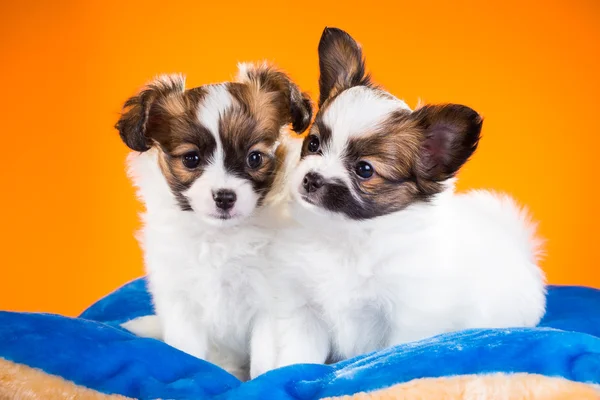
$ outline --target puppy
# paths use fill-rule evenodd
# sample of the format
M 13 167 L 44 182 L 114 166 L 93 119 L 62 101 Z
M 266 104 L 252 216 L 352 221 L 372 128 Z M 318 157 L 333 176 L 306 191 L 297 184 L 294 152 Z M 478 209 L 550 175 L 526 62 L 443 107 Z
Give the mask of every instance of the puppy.
M 284 144 L 288 123 L 298 133 L 306 129 L 312 117 L 311 102 L 285 74 L 267 65 L 241 65 L 238 81 L 208 85 L 186 90 L 182 76 L 162 76 L 126 102 L 124 111 L 116 126 L 124 143 L 134 151 L 129 158 L 131 176 L 146 207 L 143 217 L 144 226 L 140 236 L 151 293 L 161 329 L 147 336 L 161 336 L 166 343 L 192 355 L 218 364 L 241 379 L 247 378 L 252 331 L 261 336 L 262 319 L 270 299 L 264 252 L 273 235 L 272 222 L 276 220 L 278 199 L 281 195 L 285 151 Z M 144 336 L 132 326 L 127 328 Z
M 299 163 L 289 183 L 294 201 L 290 207 L 298 225 L 280 232 L 269 256 L 278 267 L 278 298 L 276 315 L 277 351 L 271 362 L 274 367 L 296 363 L 336 361 L 393 345 L 417 340 L 441 333 L 471 328 L 494 328 L 537 325 L 545 309 L 545 287 L 543 274 L 537 264 L 540 253 L 540 242 L 528 217 L 509 197 L 480 191 L 458 194 L 454 192 L 453 177 L 477 148 L 483 119 L 474 110 L 462 105 L 426 105 L 413 111 L 402 101 L 373 84 L 366 73 L 361 48 L 347 33 L 337 29 L 325 29 L 319 45 L 320 87 L 319 110 L 307 137 L 303 141 Z

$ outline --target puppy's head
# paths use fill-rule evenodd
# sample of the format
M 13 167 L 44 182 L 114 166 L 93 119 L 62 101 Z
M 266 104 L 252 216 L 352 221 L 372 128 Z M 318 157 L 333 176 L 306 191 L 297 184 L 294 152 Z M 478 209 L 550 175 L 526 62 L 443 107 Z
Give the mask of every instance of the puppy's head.
M 186 90 L 184 79 L 177 75 L 158 77 L 137 95 L 126 101 L 122 116 L 116 125 L 122 139 L 133 151 L 144 152 L 156 148 L 159 166 L 180 209 L 194 213 L 201 219 L 212 224 L 236 223 L 252 214 L 262 203 L 273 187 L 281 153 L 278 149 L 280 131 L 289 124 L 299 133 L 306 129 L 311 119 L 312 110 L 309 98 L 283 73 L 265 64 L 257 66 L 241 64 L 237 82 L 209 85 Z
M 427 105 L 413 111 L 401 100 L 374 86 L 366 73 L 361 48 L 347 33 L 338 29 L 326 28 L 319 44 L 320 87 L 319 110 L 309 134 L 304 140 L 301 161 L 292 181 L 293 191 L 301 204 L 314 211 L 324 210 L 353 219 L 368 219 L 402 210 L 413 202 L 426 200 L 445 188 L 443 182 L 454 175 L 477 148 L 483 119 L 473 110 L 463 105 Z

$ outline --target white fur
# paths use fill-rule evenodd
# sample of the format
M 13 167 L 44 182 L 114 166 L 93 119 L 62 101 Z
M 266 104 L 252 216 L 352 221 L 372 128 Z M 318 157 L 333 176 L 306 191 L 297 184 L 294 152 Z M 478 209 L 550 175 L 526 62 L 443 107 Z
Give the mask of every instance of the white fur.
M 234 100 L 224 84 L 215 84 L 206 87 L 206 96 L 204 101 L 200 103 L 198 111 L 198 119 L 209 131 L 213 136 L 217 144 L 213 162 L 217 165 L 223 165 L 224 159 L 224 151 L 219 132 L 219 121 L 225 112 L 232 107 Z
M 275 367 L 304 362 L 324 362 L 328 357 L 343 359 L 392 345 L 417 340 L 441 333 L 471 328 L 494 328 L 537 325 L 545 310 L 545 277 L 537 265 L 541 244 L 527 215 L 510 197 L 485 191 L 474 191 L 463 194 L 454 193 L 454 180 L 448 180 L 445 190 L 428 203 L 416 203 L 399 212 L 365 221 L 353 221 L 305 202 L 297 195 L 290 207 L 297 223 L 277 233 L 277 243 L 270 247 L 269 257 L 276 268 L 273 282 L 276 298 L 274 315 L 276 357 L 264 362 Z M 304 174 L 316 165 L 322 167 L 318 172 L 325 173 L 329 170 L 317 160 L 324 157 L 306 157 L 289 180 L 294 195 Z
M 377 124 L 378 121 L 383 121 L 387 115 L 394 111 L 401 109 L 411 111 L 404 101 L 380 91 L 364 86 L 356 86 L 341 92 L 328 108 L 323 117 L 323 122 L 330 127 L 335 127 L 335 134 L 332 138 L 332 151 L 338 153 L 343 151 L 349 138 L 362 135 Z
M 227 172 L 223 166 L 211 163 L 204 171 L 200 177 L 184 193 L 189 200 L 190 204 L 196 213 L 206 222 L 210 224 L 219 225 L 230 224 L 248 216 L 252 213 L 256 206 L 258 201 L 258 196 L 254 191 L 250 182 L 247 180 L 239 178 Z M 219 219 L 219 212 L 215 204 L 213 197 L 213 193 L 223 189 L 229 189 L 236 193 L 237 199 L 234 206 L 229 212 L 231 220 L 223 220 Z
M 250 351 L 250 340 L 252 329 L 262 329 L 261 324 L 269 326 L 261 316 L 271 299 L 267 282 L 265 262 L 265 250 L 274 231 L 265 224 L 274 219 L 266 216 L 274 208 L 262 207 L 237 224 L 229 226 L 216 226 L 179 209 L 158 166 L 156 148 L 141 154 L 131 154 L 129 158 L 130 172 L 147 210 L 143 217 L 144 227 L 139 238 L 143 249 L 150 289 L 165 342 L 194 356 L 205 359 L 217 364 L 243 379 L 247 377 Z M 136 331 L 134 323 L 133 328 L 135 333 L 143 333 L 145 328 Z M 151 330 L 153 336 L 159 336 L 155 329 Z
M 283 268 L 279 275 L 281 291 L 277 307 L 283 315 L 279 339 L 280 359 L 276 366 L 300 362 L 324 362 L 330 350 L 338 358 L 347 358 L 383 347 L 420 339 L 440 333 L 470 328 L 532 326 L 537 324 L 544 312 L 545 304 L 544 278 L 536 263 L 539 245 L 526 215 L 510 198 L 481 191 L 455 195 L 451 187 L 429 204 L 416 205 L 398 213 L 363 223 L 323 217 L 311 218 L 310 213 L 298 214 L 304 224 L 313 226 L 286 230 L 278 235 L 278 244 L 272 251 L 273 262 Z M 331 335 L 332 348 L 328 347 L 329 339 L 325 332 Z M 317 357 L 313 353 L 316 348 L 322 349 Z M 295 323 L 298 328 L 288 332 Z
M 159 318 L 155 315 L 146 315 L 148 316 L 143 316 L 133 319 L 121 324 L 121 327 L 133 333 L 138 336 L 160 340 L 163 340 L 163 333 L 161 327 Z
M 235 78 L 236 82 L 247 82 L 250 80 L 251 72 L 256 70 L 267 69 L 269 68 L 269 64 L 266 60 L 261 62 L 238 62 L 237 67 L 237 74 Z

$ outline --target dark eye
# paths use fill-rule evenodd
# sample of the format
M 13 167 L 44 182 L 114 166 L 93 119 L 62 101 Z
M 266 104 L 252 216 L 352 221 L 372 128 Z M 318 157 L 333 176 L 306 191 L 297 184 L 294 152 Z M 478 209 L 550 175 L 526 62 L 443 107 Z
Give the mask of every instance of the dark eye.
M 355 169 L 355 173 L 361 178 L 364 179 L 368 179 L 372 177 L 375 171 L 371 164 L 365 161 L 361 161 L 356 165 Z
M 248 167 L 252 169 L 256 169 L 260 167 L 261 166 L 263 161 L 263 157 L 261 153 L 257 151 L 250 152 L 247 158 L 247 163 Z
M 309 152 L 314 153 L 318 151 L 320 146 L 320 142 L 319 138 L 315 135 L 310 135 L 308 138 L 308 145 L 307 147 Z
M 198 153 L 194 151 L 187 153 L 182 156 L 182 162 L 185 167 L 189 169 L 194 169 L 199 166 L 200 161 L 200 157 Z

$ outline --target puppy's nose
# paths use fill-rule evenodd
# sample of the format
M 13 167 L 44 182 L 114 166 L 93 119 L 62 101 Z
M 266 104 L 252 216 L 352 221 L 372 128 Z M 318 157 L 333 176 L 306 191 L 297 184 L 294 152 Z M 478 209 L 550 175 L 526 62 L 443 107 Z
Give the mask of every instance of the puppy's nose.
M 237 198 L 236 193 L 230 190 L 222 189 L 213 193 L 213 198 L 218 209 L 227 210 L 231 209 L 234 205 Z
M 324 185 L 324 178 L 319 174 L 314 172 L 310 172 L 305 175 L 302 183 L 303 187 L 308 193 L 315 192 Z

